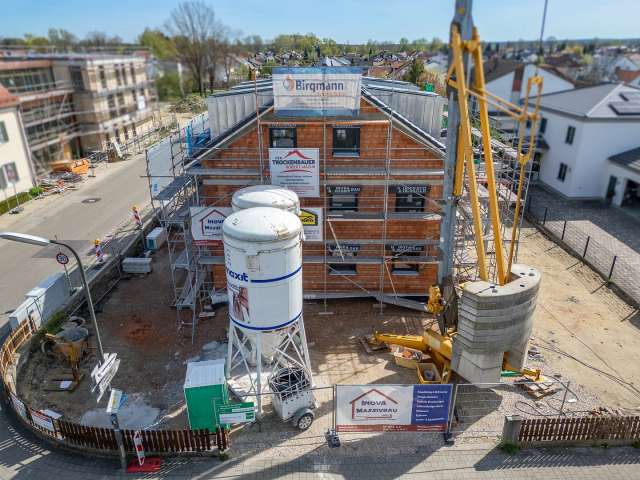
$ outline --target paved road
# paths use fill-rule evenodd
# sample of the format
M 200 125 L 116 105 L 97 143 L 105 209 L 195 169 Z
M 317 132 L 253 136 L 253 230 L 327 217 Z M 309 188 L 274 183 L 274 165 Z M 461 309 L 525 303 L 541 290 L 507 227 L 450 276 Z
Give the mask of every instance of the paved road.
M 348 479 L 375 480 L 436 478 L 440 480 L 470 479 L 491 480 L 521 479 L 526 480 L 561 480 L 584 479 L 631 480 L 640 479 L 640 450 L 631 448 L 592 449 L 588 448 L 527 450 L 514 455 L 507 455 L 487 445 L 465 445 L 429 450 L 417 454 L 414 447 L 407 454 L 384 457 L 331 455 L 325 447 L 319 446 L 317 453 L 299 458 L 288 458 L 286 452 L 274 450 L 267 459 L 243 458 L 242 452 L 231 450 L 229 460 L 222 462 L 215 458 L 165 459 L 161 472 L 140 477 L 120 474 L 118 460 L 90 458 L 77 454 L 55 450 L 24 429 L 13 415 L 2 411 L 0 415 L 0 480 L 49 480 L 53 479 L 76 480 L 145 478 L 150 479 L 248 479 L 257 480 L 294 479 Z
M 138 155 L 126 161 L 102 167 L 96 170 L 96 178 L 87 178 L 76 191 L 69 191 L 62 195 L 29 202 L 25 205 L 25 211 L 17 215 L 4 215 L 0 217 L 0 230 L 28 233 L 53 238 L 56 234 L 60 240 L 71 240 L 74 246 L 80 247 L 78 251 L 87 254 L 94 238 L 103 238 L 117 225 L 129 218 L 131 205 L 135 204 L 141 207 L 149 203 L 147 178 L 141 178 L 145 173 L 146 164 L 143 155 Z M 54 260 L 55 249 L 49 248 L 44 252 L 42 248 L 0 240 L 0 330 L 7 321 L 7 314 L 23 301 L 24 294 L 47 276 L 63 270 Z M 98 198 L 97 203 L 82 203 L 88 198 Z

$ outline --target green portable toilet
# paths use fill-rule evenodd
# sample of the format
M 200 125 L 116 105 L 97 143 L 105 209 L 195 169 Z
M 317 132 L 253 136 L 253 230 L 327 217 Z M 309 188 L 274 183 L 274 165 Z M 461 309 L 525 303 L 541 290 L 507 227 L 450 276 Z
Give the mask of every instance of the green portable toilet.
M 228 391 L 225 376 L 225 359 L 219 359 L 210 361 L 192 362 L 188 363 L 184 387 L 184 392 L 190 428 L 195 429 L 208 429 L 213 432 L 218 425 L 216 411 L 216 405 L 228 403 Z

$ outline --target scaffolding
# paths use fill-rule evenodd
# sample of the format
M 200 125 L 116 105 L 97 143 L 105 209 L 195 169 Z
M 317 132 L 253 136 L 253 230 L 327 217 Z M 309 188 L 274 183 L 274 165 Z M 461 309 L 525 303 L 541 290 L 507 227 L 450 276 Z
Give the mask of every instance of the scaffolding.
M 198 260 L 208 252 L 204 248 L 195 246 L 191 232 L 191 217 L 190 208 L 199 204 L 197 178 L 186 174 L 184 166 L 193 158 L 194 143 L 208 138 L 208 120 L 206 115 L 200 115 L 191 121 L 186 127 L 175 130 L 166 138 L 145 151 L 149 188 L 152 206 L 161 226 L 167 232 L 167 244 L 172 291 L 172 305 L 176 310 L 176 322 L 178 330 L 189 329 L 193 341 L 199 316 L 209 302 L 212 285 L 209 273 Z
M 305 244 L 304 264 L 323 264 L 322 288 L 305 292 L 305 299 L 323 299 L 325 307 L 328 298 L 373 297 L 381 303 L 395 303 L 426 311 L 424 302 L 403 298 L 413 296 L 425 300 L 430 284 L 420 285 L 420 291 L 398 291 L 394 282 L 393 267 L 396 263 L 410 264 L 417 269 L 427 265 L 438 265 L 439 233 L 433 233 L 423 238 L 390 239 L 388 235 L 388 221 L 403 220 L 414 222 L 432 222 L 440 219 L 440 202 L 429 197 L 429 189 L 441 184 L 442 168 L 423 168 L 429 161 L 442 159 L 444 146 L 438 141 L 441 125 L 441 115 L 433 115 L 428 120 L 433 126 L 431 132 L 426 133 L 391 107 L 403 100 L 396 98 L 396 89 L 407 88 L 407 82 L 394 82 L 371 79 L 363 95 L 365 102 L 379 113 L 377 118 L 359 120 L 357 124 L 375 123 L 383 126 L 386 132 L 382 146 L 360 148 L 361 161 L 355 162 L 353 158 L 334 158 L 327 162 L 331 146 L 327 133 L 333 125 L 350 124 L 350 120 L 305 119 L 301 124 L 321 126 L 322 132 L 320 188 L 326 190 L 321 203 L 324 211 L 322 244 L 310 243 Z M 231 147 L 215 142 L 198 154 L 184 171 L 197 179 L 196 184 L 219 185 L 241 188 L 251 185 L 269 183 L 270 179 L 264 156 L 261 125 L 277 125 L 283 121 L 272 115 L 272 92 L 269 84 L 264 82 L 247 82 L 242 93 L 246 98 L 231 107 L 228 101 L 215 107 L 220 117 L 231 116 L 229 122 L 222 118 L 212 119 L 212 129 L 221 136 L 230 129 L 242 134 L 257 128 L 258 141 L 254 147 Z M 326 188 L 349 183 L 378 188 L 383 194 L 357 196 L 364 211 L 331 211 Z M 417 185 L 424 189 L 424 193 L 416 192 L 423 205 L 420 210 L 390 211 L 389 198 L 391 187 L 413 187 Z M 376 222 L 380 227 L 380 238 L 359 238 L 339 233 L 340 222 Z M 225 264 L 219 250 L 197 253 L 198 263 L 210 266 Z M 215 206 L 228 204 L 230 194 L 214 196 L 198 193 L 198 205 Z M 419 147 L 402 147 L 393 145 L 396 128 L 416 141 Z M 367 275 L 359 273 L 357 282 L 351 274 L 345 274 L 341 267 L 352 263 L 368 269 Z M 351 255 L 344 249 L 354 244 L 369 252 L 364 255 Z M 400 248 L 388 255 L 389 245 L 412 244 L 413 250 L 404 251 Z M 434 111 L 442 110 L 444 99 L 435 95 L 428 99 L 435 103 Z M 337 278 L 352 289 L 335 287 Z M 224 293 L 212 291 L 215 298 L 225 298 Z M 203 161 L 220 165 L 204 167 Z M 419 115 L 432 111 L 425 108 Z M 424 142 L 425 134 L 432 142 Z M 236 91 L 243 88 L 242 84 L 235 87 Z M 233 157 L 233 165 L 229 164 L 229 157 Z M 231 153 L 226 158 L 221 153 Z

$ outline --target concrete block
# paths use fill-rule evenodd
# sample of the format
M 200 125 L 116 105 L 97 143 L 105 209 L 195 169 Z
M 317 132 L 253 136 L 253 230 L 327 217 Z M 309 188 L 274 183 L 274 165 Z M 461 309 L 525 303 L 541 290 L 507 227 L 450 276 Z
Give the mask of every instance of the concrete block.
M 452 369 L 472 383 L 499 383 L 505 351 L 510 352 L 509 361 L 517 369 L 525 366 L 527 347 L 533 326 L 533 319 L 541 277 L 537 269 L 521 264 L 514 264 L 512 270 L 512 281 L 502 286 L 483 281 L 471 282 L 465 284 L 459 303 L 458 331 L 453 343 Z

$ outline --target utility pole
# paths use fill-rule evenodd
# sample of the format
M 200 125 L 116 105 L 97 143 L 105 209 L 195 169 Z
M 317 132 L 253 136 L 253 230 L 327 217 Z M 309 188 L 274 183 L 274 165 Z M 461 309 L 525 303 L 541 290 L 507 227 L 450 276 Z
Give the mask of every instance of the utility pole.
M 444 166 L 443 195 L 445 202 L 441 224 L 440 237 L 440 249 L 441 257 L 438 272 L 438 283 L 441 288 L 445 302 L 454 299 L 453 280 L 456 216 L 458 199 L 453 194 L 458 138 L 460 123 L 457 90 L 447 85 L 448 97 L 448 113 L 446 147 L 446 154 Z M 456 0 L 454 16 L 452 26 L 457 24 L 462 40 L 468 40 L 472 39 L 473 21 L 471 13 L 472 7 L 472 0 Z M 445 333 L 449 323 L 442 318 L 439 322 L 441 333 Z M 464 55 L 464 60 L 465 71 L 468 66 L 468 54 Z M 452 62 L 452 51 L 449 47 L 449 66 Z

